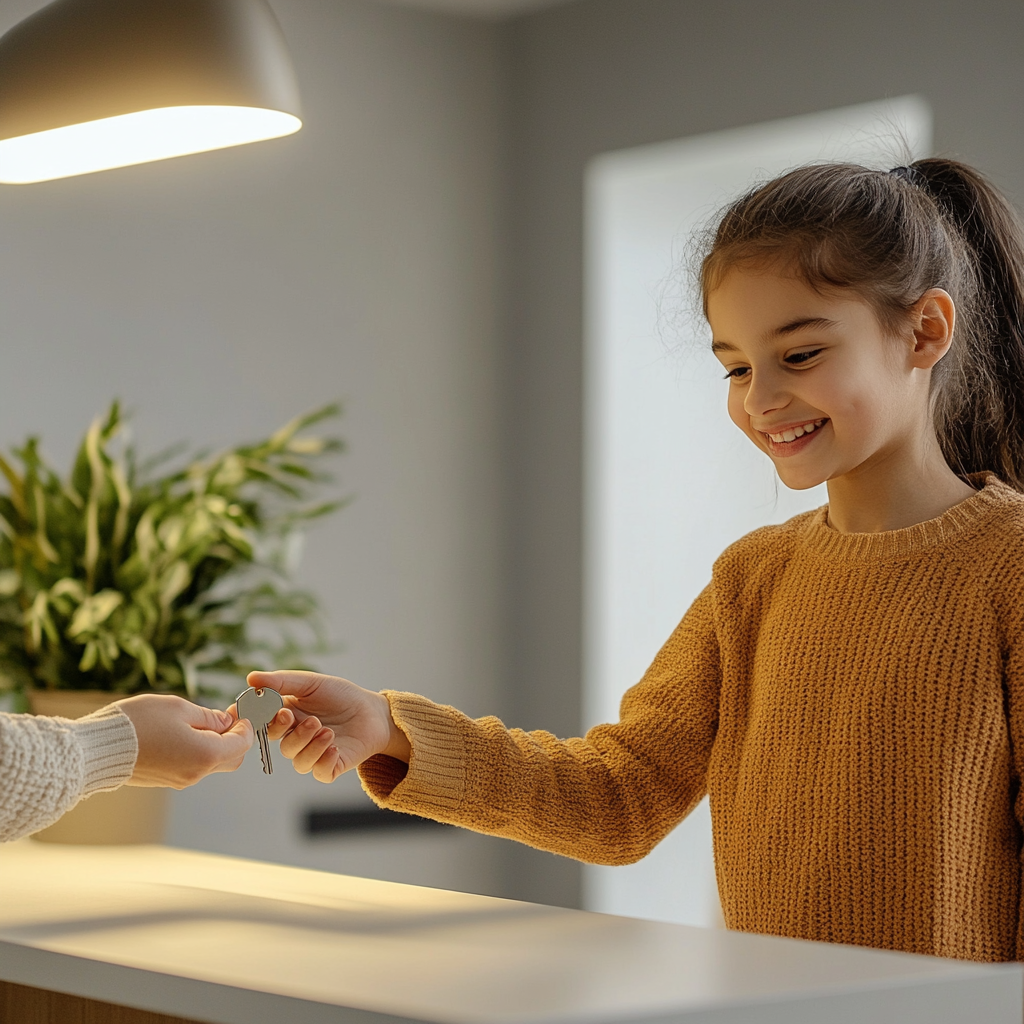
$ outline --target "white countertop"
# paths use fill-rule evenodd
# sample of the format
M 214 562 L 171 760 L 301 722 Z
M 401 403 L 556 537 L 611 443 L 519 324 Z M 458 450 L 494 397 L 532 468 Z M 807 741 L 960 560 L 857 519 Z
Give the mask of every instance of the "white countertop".
M 1022 967 L 978 965 L 863 949 L 669 925 L 363 879 L 159 847 L 63 847 L 26 840 L 0 848 L 0 979 L 218 1024 L 390 1024 L 412 1021 L 452 1024 L 595 1024 L 642 1021 L 687 1024 L 852 1024 L 863 1021 L 873 1024 L 1020 1024 L 1024 1012 Z

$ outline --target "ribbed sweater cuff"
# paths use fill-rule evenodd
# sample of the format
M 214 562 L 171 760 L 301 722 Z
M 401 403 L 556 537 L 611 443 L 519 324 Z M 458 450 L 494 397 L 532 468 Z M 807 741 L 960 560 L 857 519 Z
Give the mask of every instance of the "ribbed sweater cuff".
M 83 751 L 84 767 L 82 797 L 88 796 L 96 792 L 118 788 L 131 777 L 138 755 L 138 744 L 135 729 L 130 719 L 116 705 L 110 705 L 83 718 L 68 723 L 68 727 L 75 735 Z
M 360 779 L 368 795 L 381 806 L 444 820 L 462 804 L 466 789 L 464 739 L 460 724 L 463 716 L 453 708 L 436 704 L 418 695 L 391 691 L 382 691 L 389 702 L 394 721 L 409 739 L 412 753 L 408 766 L 384 754 L 369 758 L 359 768 Z

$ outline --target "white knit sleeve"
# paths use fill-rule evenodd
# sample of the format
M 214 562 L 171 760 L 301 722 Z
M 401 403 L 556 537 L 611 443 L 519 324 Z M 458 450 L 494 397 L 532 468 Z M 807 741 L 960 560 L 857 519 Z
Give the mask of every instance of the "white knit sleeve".
M 137 739 L 132 721 L 118 708 L 111 705 L 79 720 L 14 714 L 0 714 L 0 841 L 10 841 L 39 830 L 53 823 L 83 798 L 95 792 L 117 788 L 130 778 L 137 758 Z

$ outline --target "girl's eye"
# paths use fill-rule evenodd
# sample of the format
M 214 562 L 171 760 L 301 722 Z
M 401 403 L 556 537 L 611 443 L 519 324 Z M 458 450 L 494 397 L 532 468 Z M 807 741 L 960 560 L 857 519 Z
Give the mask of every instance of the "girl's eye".
M 740 379 L 745 374 L 749 372 L 749 367 L 739 367 L 727 372 L 724 376 L 724 379 Z
M 798 365 L 811 359 L 822 351 L 820 349 L 806 352 L 794 353 L 793 355 L 786 357 L 786 362 L 791 364 Z

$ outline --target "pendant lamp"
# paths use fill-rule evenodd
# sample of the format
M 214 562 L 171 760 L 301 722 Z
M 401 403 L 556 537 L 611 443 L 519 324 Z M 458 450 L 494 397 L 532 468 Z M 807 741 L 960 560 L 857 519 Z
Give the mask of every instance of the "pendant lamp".
M 56 0 L 12 28 L 0 38 L 0 183 L 37 182 L 291 135 L 301 127 L 298 87 L 281 29 L 265 0 Z

